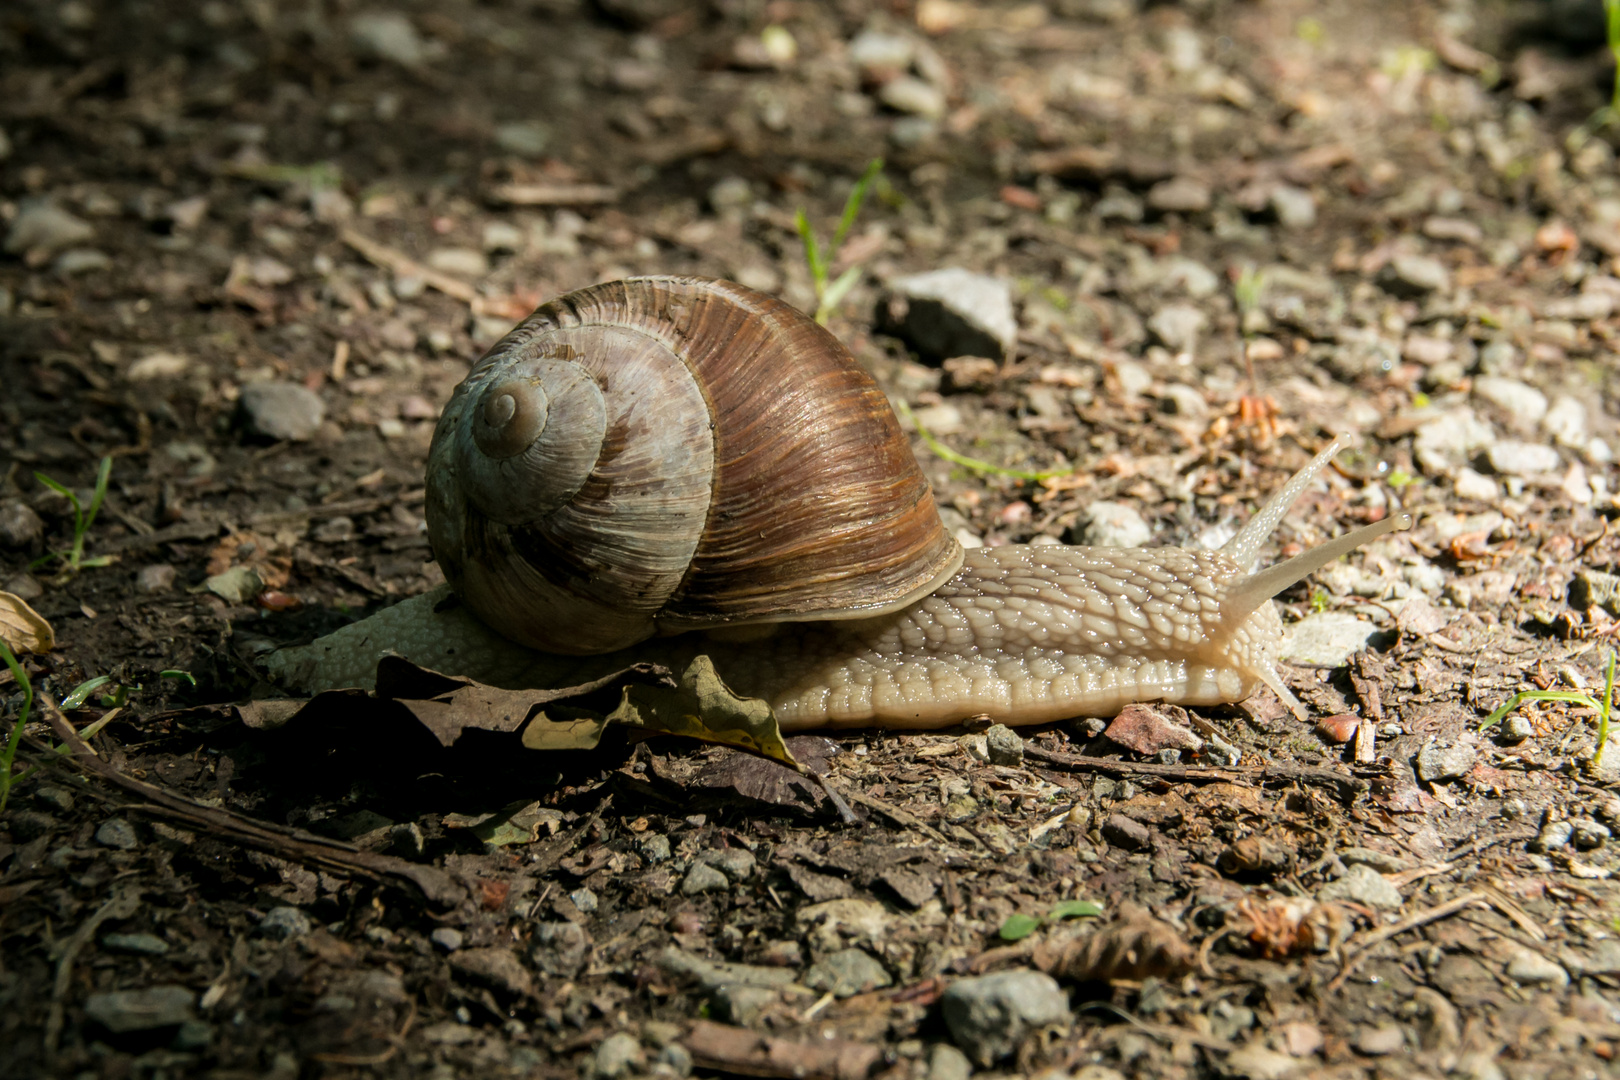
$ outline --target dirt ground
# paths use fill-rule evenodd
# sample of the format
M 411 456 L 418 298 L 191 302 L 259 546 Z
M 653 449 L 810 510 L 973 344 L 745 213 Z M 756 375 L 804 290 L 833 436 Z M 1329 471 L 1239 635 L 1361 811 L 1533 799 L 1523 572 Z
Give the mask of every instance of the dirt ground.
M 418 4 L 20 1 L 0 23 L 0 583 L 52 623 L 56 649 L 24 659 L 34 689 L 55 702 L 104 675 L 66 714 L 35 706 L 0 829 L 0 1075 L 11 1077 L 592 1076 L 960 1077 L 965 1075 L 1585 1077 L 1620 1074 L 1619 741 L 1598 768 L 1594 709 L 1534 703 L 1483 733 L 1485 715 L 1518 689 L 1601 690 L 1615 632 L 1620 206 L 1613 128 L 1591 123 L 1614 78 L 1597 2 L 1032 1 L 489 0 Z M 987 544 L 1095 537 L 1094 503 L 1122 503 L 1164 545 L 1219 543 L 1334 431 L 1355 432 L 1359 446 L 1288 516 L 1268 559 L 1403 508 L 1417 520 L 1278 599 L 1293 635 L 1283 677 L 1321 721 L 1302 725 L 1267 692 L 1232 708 L 1146 710 L 1122 727 L 1082 719 L 1024 732 L 850 733 L 794 741 L 858 819 L 844 822 L 820 786 L 720 747 L 617 737 L 579 755 L 520 754 L 495 741 L 446 749 L 386 708 L 351 708 L 266 731 L 259 657 L 441 584 L 421 523 L 424 460 L 436 413 L 479 352 L 541 300 L 594 282 L 650 272 L 724 276 L 814 309 L 795 210 L 829 234 L 853 182 L 876 155 L 887 164 L 834 269 L 862 268 L 830 327 L 947 446 L 1003 469 L 962 468 L 914 445 L 954 532 Z M 888 281 L 949 266 L 1009 282 L 1020 330 L 1003 363 L 920 356 L 875 328 Z M 87 493 L 105 456 L 111 480 L 84 552 L 116 561 L 65 572 L 73 511 L 35 472 Z M 274 385 L 303 387 L 270 419 L 252 395 Z M 24 695 L 2 674 L 0 716 L 16 718 Z M 74 753 L 63 725 L 96 730 Z

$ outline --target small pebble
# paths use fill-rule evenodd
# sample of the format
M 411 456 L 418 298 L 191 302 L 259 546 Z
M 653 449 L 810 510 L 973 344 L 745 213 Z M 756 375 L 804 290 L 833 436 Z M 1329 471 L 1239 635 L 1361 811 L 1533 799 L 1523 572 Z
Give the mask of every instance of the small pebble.
M 1350 866 L 1342 877 L 1322 887 L 1317 894 L 1321 902 L 1349 900 L 1377 909 L 1395 909 L 1401 906 L 1402 898 L 1398 888 L 1376 870 L 1366 864 L 1356 864 Z
M 1360 1053 L 1367 1056 L 1385 1056 L 1402 1052 L 1406 1046 L 1404 1032 L 1400 1026 L 1393 1024 L 1385 1024 L 1374 1027 L 1361 1028 L 1355 1039 L 1355 1049 Z
M 644 1054 L 638 1038 L 626 1032 L 617 1032 L 604 1039 L 597 1048 L 592 1060 L 592 1074 L 602 1080 L 612 1080 L 632 1072 L 644 1061 Z
M 268 937 L 285 940 L 309 934 L 313 929 L 313 923 L 309 916 L 299 908 L 291 906 L 279 906 L 269 910 L 259 925 L 260 932 Z
M 1569 976 L 1565 968 L 1555 960 L 1527 949 L 1520 952 L 1507 964 L 1505 974 L 1516 982 L 1548 986 L 1561 989 L 1568 984 Z
M 933 1046 L 929 1052 L 927 1064 L 927 1080 L 968 1080 L 972 1072 L 972 1064 L 962 1051 L 947 1043 L 938 1043 Z
M 263 382 L 242 387 L 237 407 L 248 435 L 270 440 L 307 441 L 315 436 L 325 418 L 325 406 L 317 395 L 300 384 L 284 382 Z
M 1534 840 L 1528 845 L 1532 851 L 1546 852 L 1557 850 L 1564 847 L 1570 843 L 1574 830 L 1573 824 L 1567 820 L 1557 820 L 1545 823 Z
M 1270 206 L 1279 224 L 1288 229 L 1308 229 L 1316 223 L 1317 209 L 1315 200 L 1309 191 L 1288 185 L 1278 185 L 1271 193 Z
M 804 977 L 804 985 L 814 989 L 832 993 L 835 997 L 847 997 L 892 985 L 892 978 L 882 964 L 863 949 L 853 947 L 832 952 L 811 967 Z
M 1083 544 L 1103 547 L 1141 547 L 1153 539 L 1152 529 L 1133 506 L 1123 503 L 1102 500 L 1090 504 L 1084 514 L 1078 530 Z
M 152 594 L 170 591 L 174 586 L 177 575 L 176 568 L 168 564 L 151 564 L 141 568 L 136 574 L 136 587 L 139 592 Z
M 464 935 L 460 930 L 450 927 L 440 927 L 433 930 L 429 936 L 431 943 L 446 953 L 454 952 L 461 948 L 464 942 Z
M 0 500 L 0 546 L 16 549 L 29 548 L 43 537 L 45 527 L 42 519 L 32 508 L 19 499 Z
M 1571 819 L 1569 823 L 1571 827 L 1570 842 L 1579 850 L 1589 850 L 1597 848 L 1605 844 L 1611 836 L 1611 829 L 1590 819 Z
M 5 253 L 18 255 L 33 251 L 48 256 L 91 240 L 95 231 L 92 225 L 48 201 L 33 201 L 23 205 L 16 214 L 7 233 L 4 247 Z
M 586 887 L 582 887 L 569 893 L 569 898 L 581 913 L 589 915 L 595 912 L 598 907 L 598 898 L 594 891 Z
M 1411 254 L 1396 255 L 1385 268 L 1380 277 L 1380 282 L 1385 289 L 1396 295 L 1407 297 L 1417 297 L 1432 292 L 1444 292 L 1450 289 L 1450 276 L 1443 263 L 1433 257 Z
M 1161 212 L 1199 213 L 1209 209 L 1212 201 L 1212 193 L 1209 186 L 1198 180 L 1187 176 L 1179 176 L 1155 184 L 1148 192 L 1146 200 L 1148 206 Z
M 112 818 L 104 822 L 95 832 L 95 841 L 103 846 L 119 850 L 132 850 L 138 846 L 139 841 L 133 826 L 126 820 L 119 818 Z
M 1147 319 L 1147 327 L 1167 348 L 1177 353 L 1189 353 L 1194 351 L 1201 335 L 1208 326 L 1208 318 L 1200 308 L 1185 304 L 1171 304 L 1160 309 Z
M 1495 472 L 1502 475 L 1528 477 L 1548 474 L 1562 471 L 1558 450 L 1546 445 L 1513 441 L 1496 441 L 1487 450 L 1487 459 Z
M 672 853 L 670 841 L 666 835 L 658 833 L 654 833 L 642 839 L 639 846 L 643 855 L 649 862 L 657 863 L 669 860 Z
M 699 857 L 699 861 L 717 869 L 731 882 L 738 883 L 746 880 L 753 874 L 756 864 L 756 858 L 753 853 L 744 848 L 729 848 L 704 852 Z
M 1024 759 L 1024 743 L 1021 737 L 1009 727 L 1003 724 L 994 724 L 986 732 L 987 754 L 989 762 L 994 765 L 1013 767 L 1022 766 Z
M 952 983 L 941 998 L 941 1011 L 954 1042 L 972 1059 L 985 1068 L 1014 1053 L 1032 1029 L 1070 1020 L 1067 995 L 1052 977 L 1037 971 L 1019 970 L 959 979 Z
M 1529 717 L 1516 713 L 1510 715 L 1503 721 L 1500 731 L 1500 738 L 1503 743 L 1510 745 L 1516 745 L 1525 741 L 1534 734 L 1533 724 Z
M 43 785 L 34 791 L 34 800 L 40 804 L 65 813 L 71 811 L 76 803 L 72 794 L 66 789 L 53 785 Z
M 953 267 L 892 279 L 887 300 L 879 306 L 879 330 L 901 338 L 926 359 L 937 361 L 960 356 L 980 356 L 999 360 L 1013 348 L 1019 331 L 1009 283 L 1001 279 Z
M 118 1034 L 177 1026 L 192 1019 L 196 995 L 187 987 L 168 985 L 135 990 L 125 990 L 91 994 L 85 1001 L 85 1017 L 111 1033 Z
M 722 891 L 728 888 L 730 883 L 721 871 L 706 863 L 699 862 L 693 864 L 682 883 L 680 890 L 683 895 L 691 896 L 713 891 Z
M 1467 774 L 1475 764 L 1477 753 L 1473 746 L 1463 744 L 1448 746 L 1430 743 L 1421 750 L 1417 757 L 1417 776 L 1427 783 L 1440 783 L 1457 779 Z
M 114 933 L 102 937 L 100 943 L 103 948 L 111 951 L 153 956 L 166 954 L 171 946 L 161 938 L 149 933 L 132 933 L 126 934 Z

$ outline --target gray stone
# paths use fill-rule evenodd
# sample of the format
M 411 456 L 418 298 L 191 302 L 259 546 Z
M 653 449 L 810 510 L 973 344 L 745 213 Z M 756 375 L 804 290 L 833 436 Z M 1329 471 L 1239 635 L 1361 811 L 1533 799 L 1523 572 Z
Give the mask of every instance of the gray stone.
M 537 158 L 543 155 L 550 141 L 551 133 L 548 125 L 532 120 L 504 123 L 496 126 L 494 134 L 496 143 L 503 151 L 522 157 Z M 491 246 L 488 242 L 488 231 L 486 227 L 485 248 L 492 250 L 518 250 L 518 247 L 501 245 Z
M 53 262 L 53 269 L 59 276 L 70 277 L 107 269 L 112 266 L 112 259 L 104 252 L 91 248 L 72 248 L 61 253 Z
M 430 50 L 407 16 L 398 12 L 377 11 L 358 14 L 349 21 L 350 37 L 357 51 L 369 57 L 387 60 L 408 68 L 418 66 L 430 56 Z
M 1571 832 L 1570 841 L 1578 850 L 1590 850 L 1602 846 L 1611 838 L 1611 829 L 1589 818 L 1570 819 Z
M 309 916 L 299 908 L 291 906 L 278 906 L 269 911 L 259 925 L 259 931 L 266 936 L 282 940 L 305 936 L 313 930 L 313 923 Z
M 459 930 L 452 927 L 440 927 L 433 930 L 429 936 L 431 943 L 447 954 L 460 950 L 464 942 L 464 934 Z
M 1516 982 L 1540 985 L 1561 989 L 1568 984 L 1569 976 L 1565 968 L 1550 957 L 1526 949 L 1519 952 L 1506 966 L 1505 974 Z
M 1093 207 L 1092 214 L 1101 221 L 1118 220 L 1140 222 L 1145 217 L 1145 208 L 1141 199 L 1126 189 L 1113 187 L 1105 190 L 1103 197 Z
M 1147 321 L 1147 327 L 1166 347 L 1177 353 L 1192 352 L 1196 347 L 1199 337 L 1208 325 L 1208 318 L 1200 308 L 1186 304 L 1172 304 L 1159 309 Z
M 710 1000 L 717 1018 L 724 1022 L 743 1027 L 751 1027 L 764 1011 L 781 1000 L 781 993 L 776 989 L 742 984 L 727 984 L 714 989 Z
M 165 592 L 173 588 L 177 577 L 177 570 L 170 564 L 151 564 L 141 568 L 136 574 L 136 590 L 142 593 L 149 594 Z
M 1546 822 L 1539 831 L 1537 837 L 1527 846 L 1534 851 L 1545 852 L 1557 850 L 1569 844 L 1573 835 L 1573 824 L 1567 820 L 1555 820 Z
M 698 857 L 698 861 L 713 867 L 723 873 L 728 880 L 734 883 L 739 883 L 748 879 L 754 872 L 756 865 L 756 859 L 753 853 L 744 848 L 729 848 L 703 852 Z
M 1148 206 L 1160 212 L 1199 213 L 1209 209 L 1213 196 L 1208 185 L 1192 177 L 1178 176 L 1155 184 L 1147 193 L 1146 201 Z
M 1139 547 L 1149 542 L 1153 537 L 1151 528 L 1135 508 L 1127 504 L 1104 500 L 1092 503 L 1085 512 L 1078 530 L 1080 543 L 1105 547 Z
M 968 1080 L 972 1072 L 972 1064 L 961 1050 L 948 1043 L 937 1043 L 930 1049 L 927 1065 L 927 1080 Z
M 958 434 L 966 430 L 967 425 L 961 409 L 952 403 L 947 402 L 936 405 L 929 406 L 914 410 L 913 415 L 915 423 L 932 435 L 938 436 Z
M 1441 783 L 1457 779 L 1466 775 L 1474 766 L 1477 756 L 1475 747 L 1466 744 L 1444 745 L 1432 742 L 1422 748 L 1417 756 L 1416 769 L 1419 779 L 1429 783 Z
M 813 989 L 831 993 L 840 999 L 891 985 L 892 978 L 882 964 L 863 949 L 852 947 L 833 952 L 811 966 L 804 979 L 804 984 Z
M 29 252 L 38 252 L 47 256 L 88 242 L 95 236 L 94 226 L 46 200 L 27 202 L 20 208 L 7 233 L 4 248 L 7 254 L 19 255 Z
M 850 42 L 846 54 L 849 61 L 864 72 L 873 74 L 903 71 L 910 66 L 916 53 L 916 44 L 911 38 L 901 34 L 869 29 L 859 33 Z
M 16 549 L 30 548 L 43 537 L 45 525 L 42 519 L 30 506 L 18 499 L 0 500 L 0 546 Z
M 71 793 L 66 789 L 53 785 L 43 785 L 35 790 L 34 795 L 35 801 L 45 806 L 65 813 L 71 811 L 75 805 L 76 801 Z
M 1497 481 L 1477 472 L 1470 468 L 1464 467 L 1458 469 L 1453 480 L 1453 489 L 1458 498 L 1484 502 L 1493 502 L 1501 496 L 1501 488 Z
M 1433 292 L 1444 292 L 1450 288 L 1449 273 L 1440 261 L 1432 257 L 1413 254 L 1401 254 L 1392 258 L 1380 276 L 1380 282 L 1386 290 L 1396 295 L 1407 297 L 1418 297 Z
M 1367 1056 L 1385 1056 L 1402 1052 L 1406 1046 L 1405 1033 L 1398 1024 L 1387 1023 L 1372 1027 L 1364 1027 L 1359 1030 L 1355 1038 L 1355 1049 L 1360 1053 Z
M 697 862 L 692 865 L 681 885 L 680 890 L 683 895 L 692 896 L 706 892 L 727 890 L 730 884 L 723 872 L 707 863 Z
M 1415 433 L 1413 446 L 1414 456 L 1421 467 L 1430 474 L 1443 475 L 1462 463 L 1477 450 L 1487 447 L 1495 440 L 1496 434 L 1491 426 L 1478 418 L 1471 409 L 1464 408 L 1454 410 L 1422 424 Z
M 1516 745 L 1525 741 L 1534 734 L 1534 727 L 1532 721 L 1525 715 L 1515 712 L 1504 720 L 1500 729 L 1499 737 L 1504 744 L 1511 745 Z
M 1008 282 L 956 267 L 891 280 L 887 299 L 880 303 L 877 320 L 881 331 L 898 336 L 925 358 L 940 360 L 967 354 L 1001 360 L 1015 345 L 1018 329 Z
M 1508 415 L 1517 424 L 1528 427 L 1533 426 L 1542 420 L 1548 409 L 1548 400 L 1540 390 L 1518 380 L 1495 375 L 1480 375 L 1473 381 L 1473 391 L 1475 395 L 1491 403 Z
M 1323 886 L 1318 893 L 1318 899 L 1325 902 L 1347 900 L 1378 909 L 1395 909 L 1400 907 L 1402 898 L 1398 888 L 1377 871 L 1365 864 L 1356 864 L 1349 867 L 1342 877 Z
M 1620 940 L 1609 938 L 1597 943 L 1589 954 L 1581 959 L 1581 973 L 1585 975 L 1613 978 L 1620 977 Z
M 1278 185 L 1270 195 L 1270 205 L 1280 225 L 1289 229 L 1306 229 L 1315 225 L 1317 212 L 1316 201 L 1309 191 L 1289 185 Z
M 1015 1053 L 1027 1034 L 1046 1025 L 1066 1023 L 1070 1017 L 1067 997 L 1056 981 L 1044 973 L 1022 970 L 956 980 L 942 996 L 942 1012 L 953 1041 L 974 1061 L 985 1068 Z
M 598 899 L 594 891 L 584 886 L 569 893 L 569 898 L 580 912 L 588 915 L 594 913 L 598 906 Z
M 1022 766 L 1024 759 L 1024 743 L 1021 737 L 1005 724 L 994 724 L 986 731 L 986 740 L 987 756 L 991 764 L 1012 767 Z
M 886 106 L 897 111 L 934 119 L 943 118 L 947 105 L 945 96 L 938 88 L 923 80 L 912 76 L 901 76 L 887 81 L 878 92 L 878 99 Z
M 1354 865 L 1366 865 L 1381 873 L 1394 873 L 1408 868 L 1409 863 L 1397 855 L 1363 847 L 1349 847 L 1338 852 L 1338 859 L 1347 866 Z
M 44 594 L 43 586 L 31 575 L 27 573 L 18 573 L 0 584 L 0 591 L 9 592 L 26 602 L 33 602 Z
M 607 1080 L 614 1080 L 635 1070 L 644 1062 L 644 1055 L 638 1038 L 626 1032 L 617 1032 L 602 1040 L 592 1059 L 592 1071 L 595 1076 Z
M 1379 631 L 1376 626 L 1347 612 L 1328 611 L 1312 615 L 1286 628 L 1280 658 L 1292 664 L 1330 668 L 1343 667 L 1354 653 L 1364 648 Z
M 132 850 L 138 846 L 139 841 L 133 826 L 126 820 L 119 818 L 111 818 L 104 822 L 95 833 L 95 841 L 105 847 L 121 850 Z
M 1553 473 L 1561 471 L 1561 462 L 1557 450 L 1547 445 L 1514 441 L 1500 441 L 1492 444 L 1487 451 L 1487 459 L 1495 472 L 1502 475 L 1527 477 Z
M 1562 446 L 1579 447 L 1585 445 L 1588 440 L 1588 422 L 1586 406 L 1579 400 L 1570 396 L 1562 396 L 1555 400 L 1541 420 L 1541 428 Z
M 91 994 L 85 1003 L 85 1012 L 88 1019 L 111 1033 L 118 1034 L 177 1026 L 192 1019 L 196 994 L 182 986 L 166 985 L 137 990 L 114 991 Z
M 161 938 L 149 933 L 113 933 L 103 937 L 100 943 L 103 948 L 110 951 L 155 956 L 166 954 L 171 946 Z
M 640 844 L 641 853 L 650 863 L 657 863 L 669 860 L 672 854 L 670 842 L 667 836 L 663 834 L 652 834 L 643 839 Z
M 582 927 L 570 921 L 537 923 L 533 937 L 534 947 L 530 956 L 543 973 L 568 978 L 574 978 L 587 962 L 592 943 L 591 935 Z
M 795 983 L 796 973 L 788 968 L 711 961 L 671 946 L 658 957 L 659 965 L 673 974 L 692 979 L 704 989 L 712 991 L 724 986 L 752 986 L 775 990 Z
M 1151 848 L 1153 833 L 1149 827 L 1123 814 L 1111 814 L 1103 824 L 1100 830 L 1104 838 L 1111 844 L 1132 851 L 1143 851 Z
M 1227 1057 L 1225 1075 L 1253 1080 L 1282 1080 L 1303 1072 L 1309 1065 L 1308 1061 L 1266 1047 L 1256 1040 L 1234 1049 Z
M 307 441 L 315 435 L 325 417 L 325 408 L 319 396 L 300 384 L 285 382 L 264 382 L 245 385 L 241 390 L 238 407 L 245 428 L 250 435 L 271 440 Z

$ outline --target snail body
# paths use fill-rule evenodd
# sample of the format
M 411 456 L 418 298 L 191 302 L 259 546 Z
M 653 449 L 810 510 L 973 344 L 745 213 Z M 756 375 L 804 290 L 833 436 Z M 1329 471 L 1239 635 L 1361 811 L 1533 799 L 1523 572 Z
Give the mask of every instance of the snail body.
M 769 701 L 784 730 L 829 726 L 944 727 L 983 713 L 1012 725 L 1115 712 L 1130 702 L 1157 700 L 1196 706 L 1238 701 L 1267 685 L 1304 720 L 1304 709 L 1275 674 L 1282 622 L 1270 600 L 1277 592 L 1370 539 L 1410 523 L 1402 514 L 1356 530 L 1256 574 L 1248 572 L 1266 538 L 1342 444 L 1335 441 L 1286 484 L 1220 552 L 1016 545 L 964 552 L 941 526 L 931 493 L 881 392 L 830 334 L 788 306 L 730 283 L 660 277 L 600 285 L 546 304 L 480 360 L 443 413 L 429 456 L 427 530 L 449 584 L 299 649 L 282 650 L 271 668 L 308 689 L 367 684 L 381 652 L 396 652 L 418 664 L 512 688 L 573 683 L 642 659 L 678 664 L 704 652 L 736 693 Z M 584 445 L 543 435 L 570 435 L 579 423 Z

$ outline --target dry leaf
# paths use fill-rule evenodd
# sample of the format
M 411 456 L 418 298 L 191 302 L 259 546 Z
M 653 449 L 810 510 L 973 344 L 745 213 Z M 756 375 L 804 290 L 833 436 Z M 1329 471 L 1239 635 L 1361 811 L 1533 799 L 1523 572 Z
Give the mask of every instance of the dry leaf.
M 1308 897 L 1278 897 L 1262 900 L 1246 896 L 1235 908 L 1238 932 L 1243 932 L 1263 959 L 1279 959 L 1305 952 L 1325 952 L 1337 948 L 1347 937 L 1351 929 L 1351 920 L 1346 910 L 1335 904 L 1318 902 Z
M 54 647 L 54 632 L 49 623 L 21 598 L 9 592 L 0 592 L 0 639 L 4 641 L 13 654 L 19 656 L 26 653 L 44 654 Z
M 1195 954 L 1176 927 L 1138 908 L 1125 908 L 1119 919 L 1090 933 L 1055 935 L 1032 947 L 1032 959 L 1040 969 L 1055 977 L 1084 982 L 1124 979 L 1139 980 L 1150 976 L 1164 978 L 1177 976 L 1191 969 Z
M 687 666 L 676 689 L 632 685 L 625 688 L 623 703 L 608 717 L 608 721 L 737 747 L 781 762 L 799 771 L 800 765 L 789 750 L 769 704 L 759 699 L 740 697 L 723 683 L 708 655 L 699 655 Z

